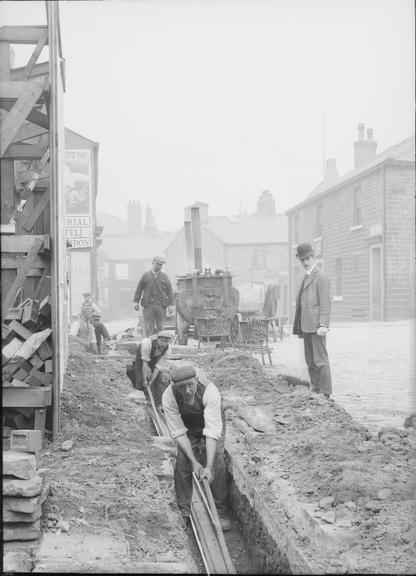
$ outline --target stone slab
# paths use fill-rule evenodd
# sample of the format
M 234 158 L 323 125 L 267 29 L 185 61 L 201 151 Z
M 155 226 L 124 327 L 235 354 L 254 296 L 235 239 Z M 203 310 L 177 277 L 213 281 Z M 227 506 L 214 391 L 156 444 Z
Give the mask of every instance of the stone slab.
M 42 509 L 40 505 L 34 512 L 30 513 L 24 513 L 7 510 L 3 509 L 3 522 L 34 522 L 42 517 Z
M 194 574 L 194 569 L 181 562 L 156 562 L 122 563 L 97 561 L 93 563 L 79 563 L 77 559 L 71 559 L 66 561 L 50 562 L 51 563 L 43 562 L 38 564 L 33 571 L 37 573 L 69 573 L 73 574 L 90 573 L 136 574 Z
M 23 479 L 29 479 L 36 476 L 37 465 L 35 455 L 26 453 L 9 450 L 4 452 L 3 453 L 3 476 L 14 476 Z
M 35 512 L 37 508 L 41 505 L 47 496 L 50 489 L 49 485 L 46 485 L 40 495 L 34 497 L 28 498 L 13 496 L 5 496 L 3 499 L 3 510 L 19 512 L 24 513 L 31 513 Z
M 26 480 L 13 477 L 3 477 L 3 496 L 9 496 L 32 497 L 39 495 L 42 491 L 44 480 L 41 476 L 38 475 Z
M 3 523 L 3 541 L 13 541 L 17 540 L 22 541 L 35 540 L 39 538 L 41 534 L 40 525 L 40 519 L 32 523 Z
M 14 430 L 11 432 L 10 445 L 11 450 L 22 451 L 26 452 L 33 453 L 39 452 L 42 448 L 42 432 L 39 430 Z
M 9 551 L 4 555 L 3 560 L 3 573 L 31 573 L 33 565 L 30 555 L 26 553 L 22 552 L 15 552 Z

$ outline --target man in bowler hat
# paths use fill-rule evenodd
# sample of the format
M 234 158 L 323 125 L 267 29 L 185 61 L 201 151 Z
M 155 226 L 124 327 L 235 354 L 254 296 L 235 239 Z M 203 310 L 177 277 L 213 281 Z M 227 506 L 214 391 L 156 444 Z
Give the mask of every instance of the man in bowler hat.
M 297 246 L 296 256 L 301 263 L 305 271 L 305 275 L 300 286 L 297 297 L 293 333 L 304 339 L 304 352 L 310 378 L 312 392 L 324 394 L 328 399 L 332 391 L 331 373 L 326 345 L 326 335 L 329 329 L 330 312 L 331 308 L 330 291 L 330 281 L 329 276 L 321 271 L 316 262 L 312 246 L 308 243 L 302 243 Z

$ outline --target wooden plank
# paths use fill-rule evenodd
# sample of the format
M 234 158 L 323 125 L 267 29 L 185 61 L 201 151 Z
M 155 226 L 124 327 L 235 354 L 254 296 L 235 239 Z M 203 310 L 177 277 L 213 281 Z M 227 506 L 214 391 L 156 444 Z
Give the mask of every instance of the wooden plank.
M 40 97 L 43 91 L 43 84 L 36 80 L 27 81 L 26 86 L 20 95 L 2 124 L 2 127 L 0 141 L 0 156 L 3 157 L 7 149 L 12 142 L 18 130 L 27 118 L 30 112 Z
M 40 315 L 47 318 L 51 315 L 51 303 L 52 305 L 51 297 L 52 296 L 48 295 L 44 297 L 40 303 L 39 308 L 39 315 Z
M 0 82 L 0 99 L 9 99 L 15 100 L 19 98 L 27 87 L 27 81 L 20 81 L 4 80 Z M 39 83 L 39 81 L 30 81 L 33 82 Z
M 30 362 L 34 368 L 38 370 L 43 366 L 44 366 L 44 362 L 41 359 L 37 354 L 34 354 L 30 360 Z
M 17 269 L 24 265 L 25 257 L 20 255 L 13 256 L 2 256 L 1 261 L 1 269 Z M 41 269 L 40 272 L 47 266 L 48 262 L 46 258 L 38 254 L 33 260 L 33 269 Z
M 2 312 L 3 318 L 12 305 L 18 291 L 23 286 L 28 273 L 33 267 L 33 259 L 37 254 L 43 244 L 43 239 L 35 237 L 28 252 L 24 265 L 18 270 L 16 277 L 7 294 L 2 304 Z
M 50 202 L 50 195 L 49 190 L 45 190 L 42 194 L 41 198 L 37 203 L 33 211 L 26 221 L 25 221 L 22 228 L 28 232 L 31 232 L 40 217 L 49 206 Z
M 29 122 L 25 121 L 23 125 L 20 127 L 13 140 L 14 144 L 23 141 L 43 135 L 48 133 L 49 131 L 45 128 L 37 126 Z M 0 110 L 0 112 L 5 112 L 4 110 Z
M 31 385 L 27 383 L 22 381 L 18 378 L 15 376 L 11 382 L 7 384 L 10 387 L 27 388 Z
M 10 159 L 2 159 L 1 162 L 0 184 L 1 188 L 1 224 L 9 224 L 15 205 L 14 178 L 14 161 Z
M 46 44 L 48 40 L 48 30 L 46 27 L 36 46 L 34 50 L 26 67 L 25 80 L 29 78 L 36 63 L 41 52 Z
M 39 146 L 26 143 L 18 143 L 14 144 L 10 144 L 6 150 L 2 154 L 2 158 L 17 160 L 40 160 L 43 156 L 45 152 L 45 149 Z
M 50 294 L 51 269 L 50 261 L 48 265 L 45 269 L 36 289 L 35 296 L 36 299 L 41 300 L 47 295 Z
M 49 119 L 47 115 L 35 109 L 31 109 L 33 110 L 27 116 L 26 120 L 36 125 L 49 130 Z M 10 111 L 14 105 L 14 101 L 0 100 L 0 108 Z
M 39 301 L 31 299 L 23 308 L 23 312 L 21 322 L 23 326 L 30 330 L 36 331 L 37 327 L 39 312 Z
M 51 405 L 52 396 L 50 387 L 39 387 L 21 388 L 7 387 L 8 386 L 2 388 L 3 398 L 3 407 L 11 408 L 14 407 L 45 407 Z
M 16 335 L 20 336 L 23 340 L 27 340 L 29 337 L 33 335 L 33 331 L 32 333 L 28 328 L 24 327 L 21 323 L 15 320 L 13 320 L 8 326 L 9 329 L 13 331 Z
M 45 374 L 43 374 L 38 370 L 35 368 L 33 368 L 25 379 L 25 382 L 32 386 L 44 386 L 48 384 L 48 379 Z
M 15 335 L 8 325 L 2 323 L 2 345 L 5 345 L 9 343 L 15 336 Z
M 2 26 L 0 29 L 0 42 L 5 42 L 15 44 L 38 44 L 39 40 L 41 40 L 44 35 L 45 29 L 47 32 L 47 26 L 43 25 L 38 26 Z
M 45 361 L 52 358 L 52 349 L 48 341 L 45 340 L 39 347 L 37 351 L 40 358 L 44 361 Z
M 14 308 L 10 308 L 4 318 L 4 320 L 20 320 L 22 316 L 22 309 L 17 307 L 12 307 Z
M 49 62 L 44 62 L 40 63 L 36 63 L 30 74 L 30 78 L 45 76 L 49 75 Z M 10 80 L 26 80 L 26 66 L 22 67 L 13 68 L 10 72 Z
M 11 72 L 10 67 L 11 60 L 10 45 L 7 43 L 0 42 L 0 80 L 9 80 L 11 76 Z
M 47 250 L 49 249 L 50 243 L 49 235 L 17 235 L 19 236 L 7 237 L 2 238 L 1 246 L 2 258 L 4 253 L 25 253 L 29 251 L 30 247 L 34 241 L 34 239 L 42 239 L 42 247 Z
M 53 371 L 53 363 L 52 359 L 48 359 L 47 361 L 46 359 L 44 363 L 45 367 L 45 373 L 52 373 Z
M 2 348 L 2 358 L 4 363 L 5 363 L 17 354 L 15 353 L 20 349 L 23 344 L 22 340 L 16 337 L 15 336 L 8 344 Z

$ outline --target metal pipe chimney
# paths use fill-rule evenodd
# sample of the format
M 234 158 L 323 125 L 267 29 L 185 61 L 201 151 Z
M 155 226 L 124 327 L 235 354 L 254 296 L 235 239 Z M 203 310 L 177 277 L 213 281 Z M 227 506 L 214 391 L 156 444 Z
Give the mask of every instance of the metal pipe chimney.
M 185 237 L 186 249 L 186 260 L 187 272 L 191 274 L 193 267 L 192 263 L 193 261 L 193 255 L 192 234 L 191 221 L 185 221 L 184 224 Z
M 191 216 L 192 232 L 194 252 L 194 267 L 202 272 L 202 258 L 201 239 L 201 235 L 200 214 L 198 206 L 191 206 Z

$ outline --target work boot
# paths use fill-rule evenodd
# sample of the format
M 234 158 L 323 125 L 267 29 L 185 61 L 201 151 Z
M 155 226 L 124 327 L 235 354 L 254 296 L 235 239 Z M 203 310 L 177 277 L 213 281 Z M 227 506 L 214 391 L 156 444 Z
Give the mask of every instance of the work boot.
M 220 523 L 221 528 L 223 532 L 229 531 L 232 528 L 231 523 L 229 519 L 224 517 L 219 517 Z

